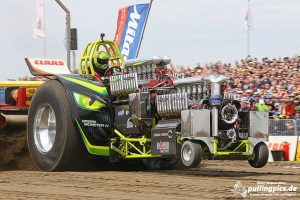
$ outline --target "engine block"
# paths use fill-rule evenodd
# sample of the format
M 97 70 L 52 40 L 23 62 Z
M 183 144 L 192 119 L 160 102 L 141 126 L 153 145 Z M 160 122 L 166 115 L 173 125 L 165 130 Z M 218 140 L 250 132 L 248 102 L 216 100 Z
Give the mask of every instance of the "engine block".
M 158 114 L 162 117 L 175 117 L 180 116 L 182 110 L 184 110 L 188 109 L 188 105 L 187 94 L 185 93 L 174 93 L 176 94 L 157 95 L 156 100 L 157 106 L 157 110 Z
M 130 74 L 125 74 L 110 76 L 110 90 L 112 95 L 117 96 L 125 96 L 131 93 L 133 93 L 137 91 L 138 89 L 138 82 L 137 73 L 128 73 Z
M 174 80 L 173 84 L 176 89 L 177 93 L 186 93 L 188 98 L 189 105 L 195 103 L 199 102 L 200 100 L 205 98 L 209 96 L 209 91 L 208 86 L 209 88 L 209 84 L 207 81 L 203 80 L 203 77 L 189 77 L 187 78 L 182 78 Z

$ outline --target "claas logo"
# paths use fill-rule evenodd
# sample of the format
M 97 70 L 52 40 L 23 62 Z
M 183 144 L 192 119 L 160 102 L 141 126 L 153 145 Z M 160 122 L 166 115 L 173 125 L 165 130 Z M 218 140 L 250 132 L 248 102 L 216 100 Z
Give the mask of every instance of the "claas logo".
M 37 65 L 59 65 L 63 66 L 64 65 L 64 61 L 60 60 L 61 61 L 51 60 L 36 60 L 33 62 Z

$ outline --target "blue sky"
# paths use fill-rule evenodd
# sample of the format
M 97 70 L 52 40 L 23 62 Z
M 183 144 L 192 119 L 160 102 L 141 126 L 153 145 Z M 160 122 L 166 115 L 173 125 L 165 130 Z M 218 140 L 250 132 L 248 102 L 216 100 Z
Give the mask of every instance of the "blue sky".
M 212 61 L 220 61 L 231 62 L 242 59 L 246 56 L 246 31 L 243 19 L 245 14 L 247 0 L 188 0 L 184 1 L 174 0 L 154 0 L 140 52 L 140 58 L 150 58 L 156 55 L 166 55 L 171 57 L 174 64 L 194 67 L 198 61 L 202 64 Z M 252 56 L 260 58 L 267 56 L 276 57 L 293 56 L 300 53 L 300 0 L 251 0 L 251 6 L 254 24 L 254 28 L 251 32 L 251 52 Z M 44 39 L 33 39 L 33 30 L 36 12 L 35 8 L 36 0 L 0 0 L 0 57 L 2 62 L 0 80 L 12 79 L 30 74 L 24 61 L 24 57 L 43 57 L 43 51 Z M 80 58 L 81 51 L 86 42 L 98 39 L 101 32 L 106 33 L 106 39 L 113 39 L 115 34 L 118 9 L 126 5 L 149 2 L 144 0 L 62 0 L 71 12 L 72 27 L 78 28 L 78 39 L 79 49 L 76 53 L 76 60 Z M 61 58 L 66 59 L 66 53 L 64 44 L 65 30 L 65 17 L 63 12 L 54 0 L 46 0 L 46 46 L 48 58 Z

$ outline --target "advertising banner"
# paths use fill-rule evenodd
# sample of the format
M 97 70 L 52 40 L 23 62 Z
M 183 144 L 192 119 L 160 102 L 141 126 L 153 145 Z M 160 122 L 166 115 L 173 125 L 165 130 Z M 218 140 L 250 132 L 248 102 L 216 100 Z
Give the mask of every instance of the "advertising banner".
M 295 160 L 296 152 L 297 148 L 298 136 L 269 136 L 269 141 L 265 143 L 268 145 L 269 151 L 269 162 L 273 162 L 274 161 L 272 155 L 272 150 L 284 150 L 284 145 L 288 144 L 289 148 L 288 149 L 289 152 L 288 153 L 289 161 L 293 161 Z
M 118 46 L 125 61 L 131 59 L 133 59 L 137 57 L 138 50 L 140 42 L 142 39 L 142 34 L 146 21 L 150 6 L 148 2 L 148 4 L 140 4 L 128 6 L 120 9 L 118 15 L 117 28 L 115 36 L 114 41 Z

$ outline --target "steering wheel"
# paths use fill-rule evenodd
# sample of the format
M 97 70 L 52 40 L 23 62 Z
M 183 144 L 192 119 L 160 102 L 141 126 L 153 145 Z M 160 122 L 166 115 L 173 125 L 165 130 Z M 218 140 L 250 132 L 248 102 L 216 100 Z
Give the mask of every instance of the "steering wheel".
M 106 77 L 111 76 L 115 74 L 115 72 L 117 72 L 121 74 L 122 72 L 122 68 L 118 66 L 111 66 L 113 67 L 109 67 L 104 73 L 104 77 Z

